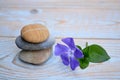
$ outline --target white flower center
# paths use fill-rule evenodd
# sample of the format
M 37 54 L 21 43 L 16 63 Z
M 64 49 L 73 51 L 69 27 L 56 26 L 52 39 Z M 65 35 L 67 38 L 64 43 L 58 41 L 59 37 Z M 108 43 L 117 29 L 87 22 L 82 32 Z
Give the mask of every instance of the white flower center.
M 68 53 L 69 58 L 70 57 L 74 57 L 74 50 L 69 50 Z

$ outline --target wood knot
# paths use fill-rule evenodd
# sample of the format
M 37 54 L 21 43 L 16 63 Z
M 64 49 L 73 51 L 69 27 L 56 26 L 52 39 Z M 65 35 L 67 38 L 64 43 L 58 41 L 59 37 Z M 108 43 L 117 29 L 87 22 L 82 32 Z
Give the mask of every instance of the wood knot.
M 38 10 L 36 9 L 32 9 L 30 12 L 33 14 L 37 14 L 38 12 Z

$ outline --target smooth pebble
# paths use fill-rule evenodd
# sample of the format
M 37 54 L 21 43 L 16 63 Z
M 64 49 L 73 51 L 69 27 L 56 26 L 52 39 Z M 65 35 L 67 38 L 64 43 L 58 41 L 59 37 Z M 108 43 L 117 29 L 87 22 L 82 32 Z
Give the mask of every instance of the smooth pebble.
M 30 43 L 24 40 L 24 38 L 23 40 L 21 36 L 18 36 L 15 41 L 15 42 L 18 47 L 19 48 L 25 50 L 38 50 L 45 49 L 49 48 L 53 46 L 55 42 L 55 38 L 53 36 L 49 36 L 49 37 L 46 41 L 39 43 Z
M 21 30 L 21 35 L 24 40 L 28 42 L 35 43 L 39 43 L 44 41 L 47 40 L 48 36 L 49 38 L 49 32 L 47 28 L 48 27 L 43 26 L 45 25 L 37 24 L 31 24 L 24 26 Z
M 25 62 L 33 64 L 41 64 L 47 61 L 51 55 L 51 50 L 53 49 L 50 48 L 48 49 L 41 50 L 35 51 L 28 51 L 22 50 L 19 54 L 19 59 Z

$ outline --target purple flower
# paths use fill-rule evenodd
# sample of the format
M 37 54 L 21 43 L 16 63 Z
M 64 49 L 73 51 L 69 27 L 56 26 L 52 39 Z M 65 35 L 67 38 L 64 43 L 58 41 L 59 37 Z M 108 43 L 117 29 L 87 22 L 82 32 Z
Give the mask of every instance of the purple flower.
M 76 47 L 74 42 L 73 38 L 65 38 L 61 40 L 67 45 L 60 44 L 58 42 L 56 46 L 55 45 L 55 50 L 54 51 L 56 56 L 60 56 L 64 65 L 68 66 L 70 64 L 71 69 L 74 70 L 75 70 L 76 67 L 79 66 L 79 63 L 77 59 L 79 58 L 83 58 L 84 56 L 81 50 Z

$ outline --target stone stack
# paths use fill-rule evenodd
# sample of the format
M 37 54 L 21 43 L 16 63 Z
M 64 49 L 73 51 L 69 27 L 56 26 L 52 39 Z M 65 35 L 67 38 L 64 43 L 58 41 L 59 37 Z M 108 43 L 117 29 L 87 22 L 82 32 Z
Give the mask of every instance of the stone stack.
M 22 50 L 19 55 L 19 59 L 25 62 L 33 64 L 41 64 L 48 60 L 49 56 L 50 57 L 53 44 L 55 43 L 55 38 L 51 35 L 50 35 L 49 31 L 44 25 L 38 24 L 31 24 L 24 26 L 21 31 L 21 35 L 16 38 L 15 42 L 18 47 L 18 48 L 22 49 Z

